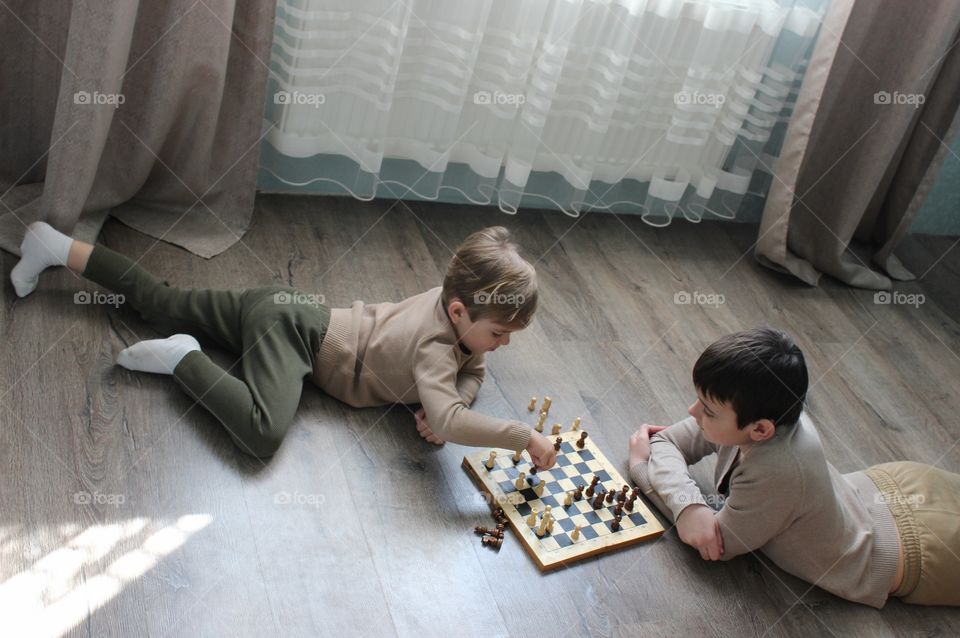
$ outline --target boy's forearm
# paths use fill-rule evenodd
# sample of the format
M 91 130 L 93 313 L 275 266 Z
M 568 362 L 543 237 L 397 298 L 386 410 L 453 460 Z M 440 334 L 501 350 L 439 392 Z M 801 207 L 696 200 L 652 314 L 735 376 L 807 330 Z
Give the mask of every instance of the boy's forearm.
M 643 461 L 632 466 L 629 470 L 629 474 L 634 484 L 641 488 L 643 494 L 660 512 L 671 523 L 675 522 L 673 512 L 666 505 L 653 487 L 649 479 L 648 470 L 648 461 Z
M 671 512 L 671 521 L 676 521 L 684 509 L 695 504 L 707 505 L 705 498 L 691 475 L 686 461 L 682 453 L 667 440 L 661 440 L 651 444 L 651 455 L 647 465 L 647 476 L 652 489 L 656 492 L 664 505 Z

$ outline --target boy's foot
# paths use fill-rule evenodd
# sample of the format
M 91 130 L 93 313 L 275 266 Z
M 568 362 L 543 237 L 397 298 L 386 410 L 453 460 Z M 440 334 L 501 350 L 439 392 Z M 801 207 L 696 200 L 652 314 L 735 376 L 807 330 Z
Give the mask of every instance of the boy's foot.
M 67 264 L 70 250 L 73 241 L 71 237 L 60 232 L 45 222 L 39 221 L 29 225 L 20 247 L 22 255 L 20 261 L 16 264 L 11 272 L 11 279 L 18 297 L 24 297 L 32 292 L 36 287 L 40 273 L 48 267 Z
M 141 341 L 121 351 L 118 356 L 117 363 L 123 367 L 130 370 L 162 374 L 173 374 L 173 370 L 184 356 L 193 350 L 200 350 L 199 344 L 195 338 L 186 334 L 178 334 L 164 339 L 155 339 Z

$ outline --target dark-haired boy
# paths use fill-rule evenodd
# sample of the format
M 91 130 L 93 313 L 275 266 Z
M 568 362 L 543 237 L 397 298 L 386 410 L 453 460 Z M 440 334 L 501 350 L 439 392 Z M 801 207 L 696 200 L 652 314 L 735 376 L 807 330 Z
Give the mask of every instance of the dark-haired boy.
M 708 347 L 694 365 L 693 378 L 698 400 L 689 408 L 690 418 L 668 427 L 645 425 L 630 438 L 630 475 L 667 518 L 676 522 L 680 539 L 697 549 L 705 560 L 726 560 L 758 549 L 784 570 L 848 600 L 882 608 L 890 594 L 912 604 L 960 605 L 960 475 L 913 462 L 887 463 L 842 476 L 825 458 L 815 427 L 801 411 L 809 382 L 802 352 L 787 334 L 763 327 L 727 335 Z M 687 467 L 716 452 L 715 489 L 726 499 L 719 511 L 711 510 Z

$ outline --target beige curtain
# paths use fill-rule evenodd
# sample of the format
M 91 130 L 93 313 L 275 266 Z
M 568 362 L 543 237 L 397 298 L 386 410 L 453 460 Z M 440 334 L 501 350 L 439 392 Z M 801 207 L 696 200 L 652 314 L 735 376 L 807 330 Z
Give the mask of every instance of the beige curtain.
M 239 240 L 247 228 L 253 211 L 256 170 L 274 16 L 275 0 L 166 0 L 154 2 L 134 0 L 5 0 L 0 7 L 0 127 L 0 247 L 17 255 L 26 225 L 41 218 L 59 229 L 92 242 L 108 214 L 141 231 L 205 257 L 214 256 Z
M 823 272 L 854 286 L 876 289 L 890 288 L 892 279 L 913 279 L 892 252 L 906 234 L 937 173 L 957 131 L 960 96 L 960 7 L 955 0 L 832 0 L 797 102 L 764 211 L 755 254 L 761 263 L 792 274 L 814 286 Z M 869 256 L 849 250 L 851 239 L 868 246 Z

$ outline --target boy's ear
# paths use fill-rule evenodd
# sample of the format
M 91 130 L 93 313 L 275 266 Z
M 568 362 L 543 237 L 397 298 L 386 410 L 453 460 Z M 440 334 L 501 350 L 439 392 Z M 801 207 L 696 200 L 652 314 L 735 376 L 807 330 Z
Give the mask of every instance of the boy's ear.
M 453 298 L 448 305 L 447 309 L 450 320 L 455 324 L 459 323 L 467 314 L 467 310 L 464 304 L 457 298 Z
M 773 437 L 775 433 L 775 425 L 771 419 L 761 419 L 750 424 L 750 431 L 749 435 L 752 442 L 760 442 L 765 441 Z

